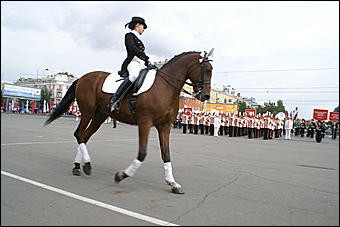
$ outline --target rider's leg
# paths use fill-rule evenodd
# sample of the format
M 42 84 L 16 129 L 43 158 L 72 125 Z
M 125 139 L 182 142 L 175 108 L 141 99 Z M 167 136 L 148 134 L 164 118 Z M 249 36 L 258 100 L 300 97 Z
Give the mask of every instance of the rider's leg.
M 119 112 L 119 104 L 117 102 L 118 98 L 119 99 L 126 89 L 128 89 L 132 83 L 129 79 L 130 78 L 125 78 L 125 79 L 120 85 L 116 92 L 113 96 L 110 102 L 109 106 L 111 109 L 111 111 Z
M 117 101 L 124 92 L 136 79 L 138 77 L 139 73 L 142 68 L 142 66 L 140 62 L 136 60 L 132 60 L 130 64 L 129 64 L 127 68 L 129 72 L 129 77 L 124 80 L 119 87 L 116 92 L 113 96 L 110 102 L 109 106 L 111 109 L 111 111 L 119 112 L 119 103 L 117 103 Z

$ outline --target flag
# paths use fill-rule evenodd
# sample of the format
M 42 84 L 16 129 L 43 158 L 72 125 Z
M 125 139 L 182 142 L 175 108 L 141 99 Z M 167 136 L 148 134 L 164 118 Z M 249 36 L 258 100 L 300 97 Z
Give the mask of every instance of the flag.
M 36 100 L 33 100 L 32 105 L 32 113 L 34 113 L 36 104 Z
M 49 105 L 49 109 L 51 113 L 53 109 L 52 110 L 53 105 L 52 101 L 50 101 Z
M 46 113 L 50 112 L 49 111 L 49 106 L 47 101 L 45 102 L 46 104 Z
M 296 109 L 292 111 L 292 116 L 293 120 L 296 120 L 298 115 L 298 109 L 296 106 Z
M 22 110 L 23 111 L 25 111 L 25 107 L 23 99 L 21 102 Z
M 43 103 L 43 113 L 46 113 L 46 100 L 44 100 Z

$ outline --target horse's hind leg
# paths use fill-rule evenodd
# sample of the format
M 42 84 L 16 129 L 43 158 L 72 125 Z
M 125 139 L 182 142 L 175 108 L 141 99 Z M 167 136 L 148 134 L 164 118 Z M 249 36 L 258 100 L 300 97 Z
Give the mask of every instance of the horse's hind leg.
M 86 163 L 90 162 L 90 158 L 87 151 L 85 144 L 86 143 L 84 139 L 85 131 L 92 117 L 92 115 L 90 114 L 85 114 L 85 113 L 81 115 L 81 119 L 79 124 L 74 134 L 74 135 L 76 138 L 79 145 L 77 151 L 74 161 L 74 164 L 75 166 L 72 171 L 73 175 L 75 175 L 79 176 L 80 174 L 80 164 L 83 158 L 84 158 L 85 163 Z
M 99 128 L 102 124 L 107 118 L 108 116 L 98 111 L 97 110 L 88 128 L 86 129 L 84 137 L 84 143 L 86 144 L 90 138 Z M 90 162 L 88 162 L 83 166 L 83 170 L 85 174 L 90 175 L 91 175 L 91 166 Z

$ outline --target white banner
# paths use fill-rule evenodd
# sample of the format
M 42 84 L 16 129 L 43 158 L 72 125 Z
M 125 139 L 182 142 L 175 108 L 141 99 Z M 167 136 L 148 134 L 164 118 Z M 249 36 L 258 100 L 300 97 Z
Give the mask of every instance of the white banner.
M 36 99 L 40 99 L 41 97 L 41 89 L 36 88 L 24 87 L 6 84 L 4 84 L 3 91 L 3 96 L 12 96 L 19 97 Z

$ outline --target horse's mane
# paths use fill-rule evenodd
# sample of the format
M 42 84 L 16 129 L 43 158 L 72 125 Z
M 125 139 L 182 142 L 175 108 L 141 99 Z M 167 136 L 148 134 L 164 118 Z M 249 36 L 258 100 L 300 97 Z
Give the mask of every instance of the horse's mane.
M 172 63 L 176 61 L 176 59 L 177 61 L 179 57 L 190 54 L 194 54 L 195 53 L 200 54 L 201 52 L 194 51 L 190 51 L 188 52 L 184 52 L 178 55 L 176 55 L 172 58 L 166 63 L 161 67 L 161 69 L 167 65 Z

